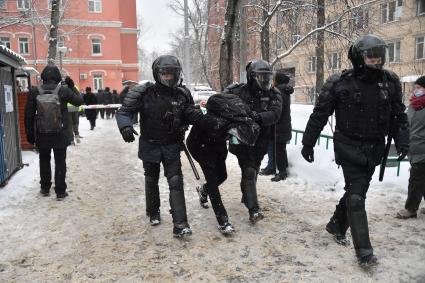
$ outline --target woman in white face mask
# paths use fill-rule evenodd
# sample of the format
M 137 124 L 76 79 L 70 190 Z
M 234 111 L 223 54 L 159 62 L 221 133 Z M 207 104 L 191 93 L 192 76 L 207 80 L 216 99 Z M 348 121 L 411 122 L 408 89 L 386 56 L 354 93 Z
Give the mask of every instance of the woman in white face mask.
M 411 166 L 408 190 L 408 196 L 405 205 L 405 209 L 400 210 L 395 217 L 402 219 L 413 218 L 417 217 L 417 212 L 423 196 L 425 200 L 425 75 L 416 80 L 414 90 L 410 100 L 410 104 L 407 113 L 409 121 L 410 129 L 409 159 Z M 420 212 L 425 213 L 425 208 L 422 208 Z

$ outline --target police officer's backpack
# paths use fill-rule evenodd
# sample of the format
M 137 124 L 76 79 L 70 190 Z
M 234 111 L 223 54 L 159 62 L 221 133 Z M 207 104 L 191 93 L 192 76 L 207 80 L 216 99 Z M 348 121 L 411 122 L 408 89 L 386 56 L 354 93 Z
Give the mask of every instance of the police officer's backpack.
M 59 133 L 63 127 L 61 109 L 59 94 L 58 94 L 62 84 L 58 84 L 58 86 L 53 90 L 46 90 L 39 86 L 38 89 L 39 95 L 36 96 L 37 111 L 36 122 L 37 132 L 47 134 L 52 134 Z

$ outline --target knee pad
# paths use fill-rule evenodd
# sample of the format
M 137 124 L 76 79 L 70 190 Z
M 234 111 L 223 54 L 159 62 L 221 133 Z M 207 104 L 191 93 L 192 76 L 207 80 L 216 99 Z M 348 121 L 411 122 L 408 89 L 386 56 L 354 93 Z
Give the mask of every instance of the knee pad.
M 365 200 L 361 195 L 355 194 L 351 194 L 353 195 L 349 195 L 348 200 L 348 207 L 353 211 L 357 211 L 364 210 L 365 208 Z
M 182 191 L 183 189 L 183 176 L 181 175 L 175 175 L 169 178 L 168 177 L 168 182 L 170 190 Z
M 255 169 L 251 167 L 249 167 L 244 170 L 243 171 L 242 178 L 245 180 L 255 180 L 256 174 L 257 174 Z

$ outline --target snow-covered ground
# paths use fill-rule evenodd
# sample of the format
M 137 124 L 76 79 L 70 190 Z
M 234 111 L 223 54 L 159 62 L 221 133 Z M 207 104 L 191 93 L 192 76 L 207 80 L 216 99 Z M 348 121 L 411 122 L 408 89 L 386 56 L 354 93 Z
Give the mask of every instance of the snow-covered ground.
M 142 164 L 137 157 L 137 143 L 127 144 L 122 141 L 114 120 L 100 120 L 95 131 L 89 131 L 88 121 L 81 117 L 80 128 L 83 143 L 69 148 L 67 182 L 71 196 L 61 203 L 53 197 L 44 198 L 39 195 L 38 158 L 34 153 L 24 152 L 24 162 L 30 164 L 16 174 L 5 188 L 0 189 L 0 282 L 142 282 L 218 282 L 396 282 L 425 282 L 425 214 L 415 219 L 402 221 L 394 218 L 396 211 L 403 207 L 407 192 L 408 164 L 403 162 L 400 177 L 396 177 L 396 168 L 387 168 L 384 182 L 379 183 L 375 175 L 368 194 L 367 207 L 370 225 L 371 240 L 381 264 L 367 271 L 357 267 L 352 246 L 347 248 L 336 245 L 324 228 L 343 192 L 342 172 L 333 162 L 332 146 L 326 151 L 324 141 L 316 148 L 316 161 L 312 164 L 305 162 L 300 155 L 300 136 L 297 145 L 287 145 L 290 164 L 290 177 L 284 182 L 272 183 L 267 176 L 258 178 L 258 191 L 260 204 L 264 210 L 266 218 L 255 226 L 249 225 L 247 209 L 240 203 L 240 171 L 235 157 L 230 154 L 227 161 L 229 177 L 220 190 L 231 221 L 237 230 L 233 237 L 223 237 L 216 228 L 216 221 L 211 208 L 207 210 L 200 208 L 194 187 L 201 182 L 196 181 L 185 157 L 182 157 L 188 215 L 194 233 L 190 239 L 180 240 L 172 238 L 172 222 L 168 210 L 168 189 L 165 178 L 160 178 L 162 224 L 153 228 L 146 223 L 144 199 L 144 180 Z M 311 107 L 298 105 L 292 106 L 294 128 L 303 130 Z

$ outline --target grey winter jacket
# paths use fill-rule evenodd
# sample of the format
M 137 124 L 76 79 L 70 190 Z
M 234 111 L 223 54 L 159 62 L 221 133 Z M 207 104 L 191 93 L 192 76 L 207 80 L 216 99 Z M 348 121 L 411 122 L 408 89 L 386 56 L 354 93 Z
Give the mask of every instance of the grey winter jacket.
M 425 163 L 425 108 L 418 111 L 414 110 L 412 106 L 409 106 L 408 109 L 407 114 L 410 127 L 410 134 L 409 155 L 409 159 L 411 164 L 421 163 Z

